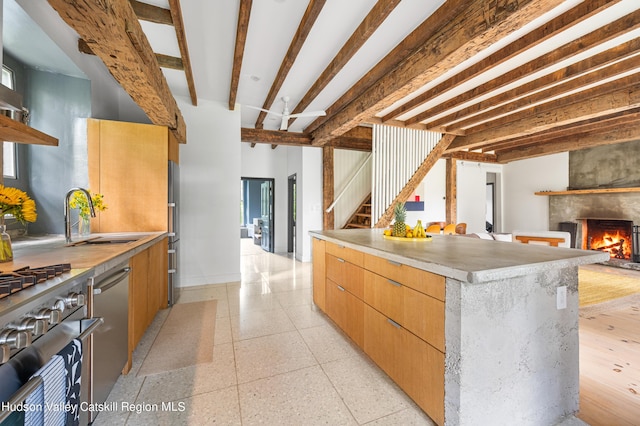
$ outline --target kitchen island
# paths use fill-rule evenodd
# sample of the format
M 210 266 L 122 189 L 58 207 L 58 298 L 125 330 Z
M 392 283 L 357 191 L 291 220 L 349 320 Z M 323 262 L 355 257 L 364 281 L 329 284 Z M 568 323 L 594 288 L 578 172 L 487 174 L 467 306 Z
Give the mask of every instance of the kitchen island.
M 491 424 L 552 425 L 574 415 L 579 409 L 578 276 L 578 266 L 608 260 L 607 253 L 451 236 L 435 235 L 431 241 L 396 241 L 384 239 L 381 229 L 367 230 L 342 230 L 310 232 L 313 239 L 313 301 L 359 346 L 438 424 L 463 425 Z

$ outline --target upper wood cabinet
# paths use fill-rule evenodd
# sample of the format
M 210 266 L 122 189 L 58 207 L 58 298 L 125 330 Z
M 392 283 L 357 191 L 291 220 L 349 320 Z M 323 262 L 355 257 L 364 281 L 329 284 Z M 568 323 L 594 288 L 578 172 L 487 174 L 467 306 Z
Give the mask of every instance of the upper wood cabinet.
M 89 186 L 92 192 L 98 192 L 104 195 L 104 202 L 108 207 L 104 212 L 97 212 L 97 217 L 92 219 L 92 232 L 131 232 L 166 231 L 168 218 L 167 208 L 168 198 L 168 160 L 178 162 L 178 143 L 167 127 L 145 124 L 89 119 L 87 123 L 88 147 Z

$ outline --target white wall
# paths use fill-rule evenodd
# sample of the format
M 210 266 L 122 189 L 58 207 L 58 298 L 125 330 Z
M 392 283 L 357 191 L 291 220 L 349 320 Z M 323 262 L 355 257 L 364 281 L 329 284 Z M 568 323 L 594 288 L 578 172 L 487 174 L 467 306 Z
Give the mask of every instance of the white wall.
M 502 173 L 502 165 L 483 163 L 464 161 L 457 161 L 457 223 L 467 223 L 467 233 L 481 232 L 485 232 L 486 226 L 486 176 L 487 172 L 492 172 L 497 174 L 496 179 L 498 179 L 498 188 L 500 188 L 500 177 Z M 496 211 L 496 215 L 500 215 L 500 211 Z M 495 231 L 501 231 L 499 228 Z
M 444 221 L 446 217 L 445 212 L 446 176 L 446 160 L 438 160 L 416 189 L 408 201 L 414 201 L 414 195 L 419 195 L 421 201 L 424 201 L 424 211 L 408 211 L 406 223 L 413 227 L 417 222 L 417 220 L 421 220 L 424 227 L 430 222 L 439 221 Z
M 506 233 L 515 230 L 549 230 L 549 196 L 537 196 L 533 194 L 537 191 L 552 190 L 564 190 L 568 187 L 569 171 L 569 153 L 561 153 L 547 156 L 512 162 L 504 165 L 503 191 L 504 207 L 504 229 Z
M 180 146 L 180 229 L 181 233 L 180 246 L 180 287 L 240 281 L 240 249 L 239 226 L 240 186 L 240 110 L 230 111 L 224 102 L 213 102 L 199 99 L 195 108 L 187 98 L 175 98 L 187 124 L 187 143 Z
M 323 226 L 323 214 L 322 209 L 323 197 L 323 193 L 322 189 L 323 181 L 322 149 L 307 147 L 302 148 L 302 163 L 301 167 L 303 171 L 302 182 L 298 181 L 299 219 L 302 218 L 302 222 L 299 226 L 299 241 L 303 244 L 298 244 L 298 250 L 302 250 L 299 257 L 297 252 L 296 257 L 299 261 L 307 262 L 311 260 L 311 240 L 309 235 L 309 231 L 316 230 L 322 230 Z

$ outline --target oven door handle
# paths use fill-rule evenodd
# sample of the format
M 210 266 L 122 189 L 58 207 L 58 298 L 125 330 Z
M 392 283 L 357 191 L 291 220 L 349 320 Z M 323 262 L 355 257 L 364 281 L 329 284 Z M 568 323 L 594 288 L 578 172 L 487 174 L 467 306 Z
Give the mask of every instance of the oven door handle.
M 125 267 L 120 271 L 101 282 L 97 287 L 94 287 L 93 292 L 94 295 L 98 295 L 108 290 L 116 285 L 123 280 L 129 275 L 131 271 L 131 267 Z

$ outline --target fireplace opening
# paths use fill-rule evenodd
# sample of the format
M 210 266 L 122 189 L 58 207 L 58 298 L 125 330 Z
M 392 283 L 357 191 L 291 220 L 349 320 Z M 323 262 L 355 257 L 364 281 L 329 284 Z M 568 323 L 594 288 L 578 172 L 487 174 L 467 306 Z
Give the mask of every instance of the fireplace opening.
M 583 231 L 583 248 L 590 250 L 597 250 L 609 252 L 612 259 L 632 260 L 633 250 L 632 244 L 633 230 L 633 222 L 629 220 L 605 219 L 587 219 L 583 221 L 583 226 L 586 225 L 586 232 Z

